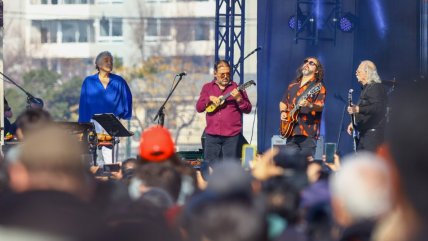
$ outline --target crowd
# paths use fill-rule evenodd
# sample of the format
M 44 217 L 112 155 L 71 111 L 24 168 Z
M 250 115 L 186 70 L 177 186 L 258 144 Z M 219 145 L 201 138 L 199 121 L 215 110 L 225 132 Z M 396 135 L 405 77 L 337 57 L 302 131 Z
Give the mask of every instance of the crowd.
M 282 241 L 372 240 L 379 241 L 414 241 L 425 240 L 426 234 L 424 227 L 428 216 L 426 184 L 428 166 L 424 158 L 428 134 L 428 129 L 416 124 L 428 117 L 428 112 L 424 105 L 425 84 L 417 82 L 408 87 L 403 86 L 391 100 L 392 112 L 386 131 L 386 141 L 377 152 L 362 152 L 343 157 L 336 156 L 334 164 L 327 163 L 323 160 L 309 160 L 295 151 L 271 149 L 253 161 L 251 171 L 243 170 L 238 159 L 226 159 L 216 162 L 208 175 L 201 175 L 200 171 L 189 166 L 178 156 L 171 135 L 166 128 L 158 126 L 149 127 L 142 133 L 138 157 L 124 160 L 119 171 L 108 172 L 92 167 L 82 157 L 85 151 L 80 141 L 55 124 L 47 112 L 40 109 L 28 109 L 17 118 L 17 130 L 21 143 L 6 152 L 1 161 L 0 200 L 0 240 L 106 240 L 261 241 L 269 240 Z

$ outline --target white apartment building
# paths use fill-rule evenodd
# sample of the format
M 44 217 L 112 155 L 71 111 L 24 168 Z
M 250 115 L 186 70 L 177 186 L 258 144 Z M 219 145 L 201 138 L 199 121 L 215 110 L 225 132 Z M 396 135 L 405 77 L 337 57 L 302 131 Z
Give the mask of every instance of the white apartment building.
M 85 76 L 94 72 L 94 58 L 99 52 L 107 50 L 122 61 L 124 66 L 137 66 L 145 59 L 154 55 L 158 55 L 168 58 L 178 57 L 186 61 L 190 61 L 194 64 L 211 67 L 214 60 L 215 32 L 215 0 L 6 0 L 4 8 L 5 20 L 5 29 L 4 46 L 5 56 L 23 55 L 30 60 L 32 65 L 47 67 L 63 75 L 78 76 Z M 256 1 L 247 1 L 246 42 L 246 54 L 256 48 Z M 204 114 L 198 114 L 195 120 L 195 124 L 181 131 L 179 143 L 185 143 L 189 145 L 199 145 L 201 131 L 205 125 Z M 256 57 L 254 56 L 245 61 L 246 74 L 250 75 L 251 79 L 255 79 L 256 67 Z M 249 92 L 252 103 L 256 103 L 255 88 Z M 191 106 L 179 106 L 184 111 L 194 111 L 193 103 Z M 8 65 L 6 57 L 4 65 L 17 71 L 21 67 Z M 210 81 L 211 71 L 210 70 L 203 81 Z M 142 115 L 146 115 L 154 110 L 144 110 Z M 250 122 L 247 129 L 252 127 L 252 117 Z M 253 140 L 257 138 L 255 133 Z
M 136 65 L 149 56 L 160 55 L 167 57 L 185 57 L 196 62 L 208 64 L 214 54 L 214 28 L 215 0 L 197 1 L 169 0 L 15 0 L 5 2 L 5 16 L 24 39 L 25 43 L 25 52 L 27 56 L 49 62 L 49 67 L 55 69 L 59 72 L 66 72 L 61 69 L 72 59 L 82 60 L 86 63 L 91 63 L 96 54 L 104 50 L 108 50 L 121 59 L 126 67 Z M 67 59 L 66 63 L 60 62 Z

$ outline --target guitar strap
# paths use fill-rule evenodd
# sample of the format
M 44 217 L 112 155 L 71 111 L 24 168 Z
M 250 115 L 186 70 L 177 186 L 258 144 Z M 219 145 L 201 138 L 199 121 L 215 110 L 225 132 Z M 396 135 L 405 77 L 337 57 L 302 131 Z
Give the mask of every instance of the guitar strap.
M 315 81 L 311 83 L 308 87 L 299 97 L 298 101 L 295 103 L 299 103 L 301 100 L 301 98 L 311 91 L 313 89 L 316 87 L 316 84 L 320 84 L 320 82 Z

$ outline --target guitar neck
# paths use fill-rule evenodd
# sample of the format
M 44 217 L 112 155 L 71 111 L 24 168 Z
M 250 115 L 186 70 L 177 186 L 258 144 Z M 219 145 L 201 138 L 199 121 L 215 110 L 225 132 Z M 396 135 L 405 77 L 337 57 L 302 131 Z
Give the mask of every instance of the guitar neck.
M 230 95 L 231 97 L 231 93 L 227 93 L 227 94 L 221 97 L 220 98 L 221 101 L 226 100 Z
M 252 82 L 250 81 L 248 82 L 243 84 L 237 87 L 237 90 L 240 91 L 245 89 L 250 86 L 251 86 Z M 230 92 L 226 94 L 220 98 L 222 100 L 220 101 L 226 100 L 230 95 L 231 97 L 231 92 Z
M 352 93 L 349 93 L 348 96 L 348 101 L 349 107 L 352 107 L 353 106 L 352 101 Z M 351 116 L 351 121 L 354 128 L 354 130 L 356 125 L 355 118 L 355 114 L 350 114 Z

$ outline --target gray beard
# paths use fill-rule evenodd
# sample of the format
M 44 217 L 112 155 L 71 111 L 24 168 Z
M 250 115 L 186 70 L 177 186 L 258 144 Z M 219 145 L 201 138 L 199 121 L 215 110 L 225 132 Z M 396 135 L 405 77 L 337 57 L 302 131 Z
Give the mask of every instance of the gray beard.
M 302 72 L 303 76 L 308 76 L 313 74 L 313 71 L 307 70 L 303 69 L 305 70 L 302 70 Z

